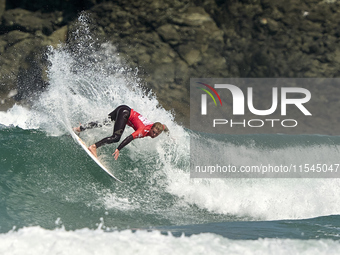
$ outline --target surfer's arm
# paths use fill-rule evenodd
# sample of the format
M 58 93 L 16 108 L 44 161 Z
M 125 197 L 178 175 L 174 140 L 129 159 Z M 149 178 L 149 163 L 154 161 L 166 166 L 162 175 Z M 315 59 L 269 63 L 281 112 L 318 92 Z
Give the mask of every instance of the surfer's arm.
M 119 156 L 119 151 L 124 147 L 127 145 L 134 139 L 132 135 L 130 135 L 124 139 L 121 144 L 120 144 L 112 155 L 114 156 L 115 160 L 117 160 Z
M 132 135 L 130 135 L 124 139 L 117 148 L 119 151 L 127 145 L 134 139 Z

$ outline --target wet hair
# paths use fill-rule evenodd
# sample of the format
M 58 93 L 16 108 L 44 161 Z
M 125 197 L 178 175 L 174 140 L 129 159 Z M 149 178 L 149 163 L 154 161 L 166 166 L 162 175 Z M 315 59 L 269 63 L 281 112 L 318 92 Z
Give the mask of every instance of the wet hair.
M 165 132 L 169 132 L 169 130 L 166 125 L 163 124 L 159 122 L 155 122 L 152 127 L 153 127 L 162 132 L 164 131 Z

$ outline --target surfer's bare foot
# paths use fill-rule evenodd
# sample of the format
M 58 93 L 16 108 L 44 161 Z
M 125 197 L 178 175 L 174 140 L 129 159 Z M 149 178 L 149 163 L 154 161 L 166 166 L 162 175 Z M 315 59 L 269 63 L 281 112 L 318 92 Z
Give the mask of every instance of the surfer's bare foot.
M 79 122 L 79 127 L 77 127 L 73 128 L 73 132 L 78 133 L 78 134 L 82 131 L 80 127 L 81 127 L 81 125 Z
M 79 133 L 82 131 L 81 124 L 80 122 L 78 127 L 74 127 L 73 130 L 74 132 Z M 84 129 L 83 128 L 83 130 L 84 130 Z
M 94 144 L 89 147 L 88 148 L 95 157 L 97 157 L 97 153 L 96 150 L 97 148 L 95 144 Z

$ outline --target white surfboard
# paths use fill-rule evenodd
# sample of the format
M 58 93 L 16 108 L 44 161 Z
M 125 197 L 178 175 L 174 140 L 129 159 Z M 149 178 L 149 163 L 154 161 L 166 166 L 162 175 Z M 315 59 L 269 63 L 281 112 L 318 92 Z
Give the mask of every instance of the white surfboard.
M 83 140 L 76 134 L 72 131 L 71 133 L 72 137 L 76 140 L 87 153 L 103 170 L 116 180 L 122 183 L 124 183 L 123 182 L 113 175 L 99 160 L 99 159 L 94 156 L 88 148 Z

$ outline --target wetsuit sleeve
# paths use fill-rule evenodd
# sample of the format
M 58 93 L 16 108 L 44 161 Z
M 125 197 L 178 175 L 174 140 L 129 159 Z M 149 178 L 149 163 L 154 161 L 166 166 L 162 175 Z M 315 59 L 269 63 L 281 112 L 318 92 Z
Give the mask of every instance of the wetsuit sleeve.
M 137 130 L 131 134 L 133 137 L 133 139 L 140 138 L 141 138 L 145 136 L 143 133 L 143 127 Z
M 117 149 L 120 151 L 121 149 L 127 145 L 134 139 L 132 135 L 130 135 L 124 139 L 120 144 Z

